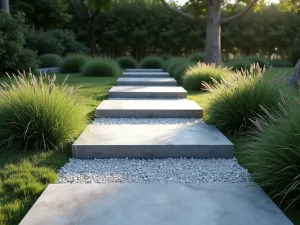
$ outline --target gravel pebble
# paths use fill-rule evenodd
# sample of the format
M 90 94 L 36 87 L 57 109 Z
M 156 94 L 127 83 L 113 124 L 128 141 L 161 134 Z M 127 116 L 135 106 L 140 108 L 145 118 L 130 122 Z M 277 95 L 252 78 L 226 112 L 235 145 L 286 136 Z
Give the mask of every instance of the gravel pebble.
M 250 182 L 250 176 L 247 170 L 240 166 L 235 158 L 231 159 L 188 159 L 184 158 L 176 159 L 158 159 L 150 160 L 128 159 L 102 159 L 86 160 L 72 159 L 60 169 L 58 183 L 135 183 L 245 183 Z
M 202 119 L 188 118 L 97 118 L 91 123 L 94 125 L 192 125 L 203 121 Z

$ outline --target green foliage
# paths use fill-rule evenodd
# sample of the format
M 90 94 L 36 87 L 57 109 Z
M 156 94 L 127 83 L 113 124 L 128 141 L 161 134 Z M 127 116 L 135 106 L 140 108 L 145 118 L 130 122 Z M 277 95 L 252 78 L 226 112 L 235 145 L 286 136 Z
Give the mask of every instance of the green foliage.
M 165 61 L 171 58 L 172 56 L 168 54 L 164 54 L 160 56 L 162 57 L 161 58 Z
M 175 69 L 174 69 L 172 74 L 173 78 L 177 80 L 178 84 L 181 84 L 182 82 L 183 77 L 186 71 L 189 67 L 193 65 L 194 64 L 188 63 L 182 63 L 175 67 Z
M 75 35 L 72 31 L 67 30 L 63 30 L 53 29 L 55 30 L 41 31 L 36 32 L 32 31 L 28 31 L 26 34 L 26 47 L 36 50 L 38 53 L 38 55 L 41 55 L 50 53 L 60 55 L 64 55 L 72 53 L 80 53 L 84 54 L 89 52 L 88 48 L 81 43 L 77 41 Z
M 82 66 L 86 63 L 87 59 L 87 56 L 83 55 L 73 54 L 75 55 L 70 55 L 65 58 L 62 63 L 60 67 L 60 71 L 63 73 L 77 73 L 81 71 Z
M 271 60 L 270 63 L 272 66 L 273 67 L 277 68 L 284 67 L 292 67 L 292 63 L 288 60 Z
M 187 69 L 183 77 L 183 86 L 185 89 L 194 91 L 198 90 L 202 90 L 203 87 L 202 82 L 211 83 L 215 80 L 216 81 L 220 81 L 222 77 L 230 77 L 232 74 L 227 68 L 217 67 L 213 64 L 197 63 L 197 65 L 192 66 Z
M 300 58 L 300 37 L 299 40 L 295 41 L 295 42 L 292 47 L 291 50 L 290 56 L 290 60 L 292 64 L 292 66 L 295 66 L 298 61 Z
M 159 57 L 153 56 L 149 56 L 147 57 L 140 63 L 140 67 L 143 68 L 162 68 L 163 66 L 163 60 Z
M 10 0 L 10 9 L 13 14 L 18 11 L 20 11 L 26 15 L 26 20 L 32 25 L 37 28 L 42 28 L 47 29 L 64 25 L 71 20 L 71 16 L 68 12 L 68 4 L 63 0 L 41 0 L 37 1 L 27 0 Z
M 163 66 L 163 69 L 167 72 L 169 72 L 173 77 L 174 70 L 175 72 L 176 67 L 182 64 L 186 64 L 189 63 L 189 60 L 183 57 L 174 57 L 172 58 L 171 58 L 166 61 L 165 62 Z
M 120 68 L 118 64 L 113 60 L 109 59 L 91 59 L 93 60 L 89 60 L 82 68 L 82 73 L 84 76 L 103 77 L 115 77 L 119 76 L 120 72 Z
M 299 100 L 297 104 L 293 99 L 289 102 L 288 97 L 281 92 L 282 100 L 280 106 L 281 110 L 268 109 L 264 107 L 260 107 L 262 112 L 260 116 L 253 120 L 256 129 L 255 129 L 251 138 L 247 145 L 244 153 L 247 160 L 247 166 L 253 171 L 252 176 L 257 183 L 281 206 L 286 209 L 300 204 L 300 135 L 300 121 Z
M 41 75 L 38 79 L 30 73 L 27 78 L 25 74 L 19 74 L 19 76 L 11 78 L 10 84 L 1 84 L 2 88 L 1 92 L 0 107 L 0 150 L 40 150 L 57 149 L 71 142 L 80 133 L 87 123 L 86 113 L 84 104 L 73 90 L 73 87 L 69 87 L 65 84 L 59 85 L 54 84 L 56 79 L 55 75 L 51 78 L 45 75 Z
M 32 67 L 33 71 L 37 66 L 38 62 L 36 58 L 36 54 L 34 51 L 24 48 L 24 42 L 25 44 L 24 36 L 24 32 L 27 30 L 24 24 L 23 17 L 20 15 L 13 16 L 9 14 L 0 12 L 0 73 L 9 72 L 15 72 L 18 70 L 23 70 L 23 69 L 27 70 Z
M 244 57 L 244 59 L 251 61 L 252 64 L 256 63 L 255 64 L 259 63 L 258 64 L 260 68 L 266 67 L 267 69 L 270 65 L 269 59 L 268 61 L 266 58 L 265 58 L 254 55 L 252 55 Z
M 124 56 L 117 58 L 117 61 L 120 67 L 124 69 L 131 68 L 136 68 L 138 67 L 138 63 L 136 59 L 135 59 L 131 56 Z
M 40 68 L 59 67 L 62 64 L 63 60 L 59 55 L 53 54 L 44 54 L 39 57 L 40 63 Z
M 207 112 L 207 121 L 217 127 L 223 132 L 229 134 L 239 132 L 243 132 L 249 129 L 251 123 L 249 119 L 262 112 L 260 105 L 271 107 L 277 106 L 277 104 L 280 98 L 279 91 L 280 86 L 278 82 L 271 82 L 267 80 L 261 79 L 264 73 L 264 71 L 258 67 L 254 67 L 250 70 L 255 71 L 251 73 L 247 71 L 239 72 L 229 78 L 224 78 L 219 82 L 215 81 L 213 85 L 208 84 L 204 84 L 206 90 L 207 90 L 211 93 L 208 106 L 206 110 Z
M 227 67 L 231 68 L 235 71 L 236 70 L 248 70 L 250 69 L 253 62 L 251 60 L 244 58 L 238 58 L 240 59 L 231 60 L 225 63 L 224 65 Z
M 189 56 L 189 60 L 195 63 L 201 62 L 205 62 L 204 61 L 205 54 L 203 53 L 194 53 Z

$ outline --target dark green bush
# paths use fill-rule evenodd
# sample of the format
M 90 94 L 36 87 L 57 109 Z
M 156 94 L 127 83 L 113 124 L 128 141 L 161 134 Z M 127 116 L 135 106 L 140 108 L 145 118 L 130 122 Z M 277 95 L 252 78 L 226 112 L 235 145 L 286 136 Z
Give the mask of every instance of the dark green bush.
M 300 40 L 296 40 L 293 45 L 291 49 L 290 57 L 289 57 L 293 67 L 294 66 L 295 66 L 298 61 L 300 58 Z
M 109 59 L 94 59 L 87 61 L 87 62 L 82 68 L 82 73 L 84 76 L 103 77 L 111 77 L 118 76 L 120 73 L 120 68 L 118 64 L 113 60 Z
M 168 59 L 172 58 L 172 56 L 168 54 L 165 54 L 161 55 L 161 57 L 163 60 L 164 61 L 168 60 Z
M 177 80 L 178 84 L 182 84 L 182 80 L 185 73 L 188 68 L 194 64 L 191 63 L 182 63 L 175 67 L 174 71 L 173 69 L 173 75 L 172 73 L 173 78 Z
M 40 63 L 41 62 L 37 59 L 37 55 L 36 52 L 30 49 L 28 49 L 24 48 L 19 56 L 18 62 L 16 67 L 17 69 L 12 70 L 15 72 L 17 72 L 17 70 L 23 71 L 23 70 L 27 72 L 31 70 L 33 72 L 37 69 Z
M 59 67 L 62 63 L 63 59 L 58 55 L 54 54 L 44 54 L 39 57 L 40 63 L 40 68 Z
M 253 119 L 253 123 L 256 129 L 247 145 L 245 147 L 245 159 L 247 159 L 246 165 L 251 169 L 254 180 L 280 205 L 285 209 L 298 205 L 300 202 L 300 152 L 300 119 L 299 103 L 293 102 L 287 103 L 287 98 L 283 93 L 282 96 L 281 111 L 272 109 L 260 108 L 264 111 L 259 118 Z
M 57 149 L 71 142 L 85 127 L 87 122 L 85 106 L 76 93 L 74 94 L 73 88 L 65 85 L 55 85 L 55 74 L 49 81 L 47 76 L 41 76 L 37 78 L 30 74 L 26 77 L 25 75 L 19 74 L 19 76 L 13 78 L 10 84 L 1 91 L 0 106 L 0 150 L 10 149 L 15 150 L 34 150 Z
M 163 60 L 159 57 L 153 56 L 149 56 L 145 58 L 144 59 L 140 64 L 140 67 L 143 68 L 163 68 Z
M 120 67 L 124 69 L 131 68 L 136 68 L 138 67 L 138 63 L 136 59 L 135 59 L 131 56 L 124 56 L 117 58 L 117 61 Z
M 204 62 L 205 54 L 203 53 L 194 53 L 189 56 L 189 60 L 195 63 L 202 62 Z
M 227 67 L 232 68 L 232 70 L 243 70 L 241 69 L 246 70 L 244 69 L 249 70 L 253 62 L 251 60 L 242 58 L 237 59 L 228 61 L 224 64 Z
M 189 60 L 183 57 L 176 57 L 172 58 L 166 61 L 163 68 L 164 68 L 165 71 L 170 73 L 172 76 L 177 66 L 180 66 L 178 65 L 189 63 Z
M 270 65 L 270 61 L 268 59 L 254 55 L 249 55 L 251 56 L 247 56 L 243 58 L 252 62 L 251 64 L 255 64 L 253 63 L 257 64 L 257 62 L 260 68 L 266 67 L 267 69 Z
M 26 30 L 24 23 L 24 18 L 18 14 L 14 16 L 10 14 L 0 12 L 0 73 L 11 72 L 15 72 L 18 70 L 32 68 L 33 71 L 37 66 L 38 62 L 36 58 L 36 54 L 34 51 L 24 48 L 25 39 L 24 38 L 24 33 Z
M 293 66 L 291 62 L 288 60 L 271 60 L 270 63 L 272 66 L 273 67 L 277 68 L 284 67 L 291 67 Z
M 54 29 L 56 30 L 40 31 L 35 32 L 31 31 L 27 32 L 26 37 L 26 45 L 28 48 L 36 50 L 40 56 L 41 55 L 51 53 L 59 55 L 64 55 L 72 53 L 80 53 L 85 54 L 89 52 L 88 48 L 81 43 L 77 41 L 75 35 L 72 31 L 66 30 L 58 30 Z
M 74 55 L 70 55 L 65 58 L 62 63 L 60 67 L 60 71 L 63 73 L 77 73 L 81 71 L 82 66 L 86 63 L 87 59 L 87 56 L 83 55 L 80 55 L 76 54 Z
M 216 82 L 212 85 L 204 84 L 206 90 L 207 90 L 211 93 L 207 109 L 207 122 L 217 126 L 222 132 L 229 134 L 239 132 L 243 132 L 249 129 L 251 123 L 249 119 L 257 114 L 262 112 L 260 105 L 264 105 L 268 107 L 276 106 L 280 98 L 279 92 L 280 84 L 275 82 L 265 82 L 262 78 L 264 71 L 258 68 L 255 68 L 256 73 L 250 74 L 243 71 L 231 76 L 231 78 L 222 79 L 220 82 Z
M 230 77 L 233 73 L 226 68 L 218 67 L 212 64 L 198 63 L 197 64 L 197 65 L 192 66 L 187 69 L 184 74 L 182 84 L 183 82 L 183 87 L 188 90 L 192 90 L 194 91 L 198 90 L 202 90 L 203 87 L 202 82 L 213 83 L 213 79 L 217 81 L 220 81 L 222 77 Z

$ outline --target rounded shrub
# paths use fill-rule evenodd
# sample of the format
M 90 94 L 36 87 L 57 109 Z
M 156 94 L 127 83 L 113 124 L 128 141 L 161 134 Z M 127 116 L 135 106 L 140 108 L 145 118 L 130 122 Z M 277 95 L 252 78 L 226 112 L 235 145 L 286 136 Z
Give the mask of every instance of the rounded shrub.
M 118 64 L 113 60 L 109 59 L 91 59 L 93 60 L 89 60 L 82 68 L 82 73 L 84 76 L 101 77 L 109 77 L 118 76 L 120 72 L 120 68 Z
M 198 90 L 202 90 L 203 88 L 202 82 L 211 83 L 215 80 L 219 81 L 224 77 L 228 77 L 232 75 L 233 73 L 226 68 L 218 67 L 217 67 L 213 64 L 197 63 L 197 65 L 192 66 L 187 69 L 183 77 L 183 86 L 185 89 L 194 91 Z
M 242 59 L 244 59 L 248 60 L 252 62 L 251 64 L 255 64 L 254 63 L 259 65 L 260 68 L 266 67 L 267 69 L 270 65 L 270 61 L 268 59 L 254 55 L 249 55 L 251 56 L 247 56 Z
M 165 54 L 161 55 L 161 58 L 165 61 L 171 58 L 172 58 L 172 56 L 168 54 Z
M 256 129 L 255 129 L 251 138 L 246 146 L 244 154 L 247 161 L 246 165 L 252 172 L 253 179 L 280 205 L 285 209 L 298 205 L 300 202 L 300 145 L 300 119 L 299 102 L 291 102 L 286 105 L 285 102 L 287 98 L 282 93 L 283 101 L 280 105 L 281 110 L 268 109 L 262 106 L 263 113 L 258 117 L 252 121 Z
M 162 68 L 163 66 L 163 61 L 161 57 L 151 56 L 146 57 L 140 64 L 140 67 L 143 68 Z
M 205 54 L 203 53 L 194 53 L 189 56 L 189 60 L 195 63 L 202 62 L 204 62 Z
M 291 62 L 289 60 L 277 59 L 275 60 L 271 60 L 270 63 L 272 66 L 273 67 L 277 68 L 284 67 L 291 67 L 293 66 Z
M 292 64 L 292 66 L 295 66 L 298 61 L 300 58 L 300 39 L 299 39 L 295 41 L 291 49 L 289 58 Z
M 280 84 L 279 82 L 265 82 L 262 78 L 264 70 L 256 67 L 256 72 L 252 74 L 247 71 L 237 73 L 228 78 L 224 78 L 219 81 L 214 81 L 213 85 L 204 82 L 205 89 L 211 93 L 208 106 L 206 110 L 207 112 L 207 121 L 215 126 L 225 133 L 229 134 L 247 131 L 251 127 L 251 123 L 249 119 L 257 114 L 262 112 L 260 105 L 271 107 L 276 106 L 280 98 L 279 92 Z
M 177 65 L 173 71 L 173 75 L 172 73 L 173 78 L 177 80 L 178 84 L 182 84 L 182 80 L 185 73 L 188 68 L 194 64 L 188 63 L 182 63 L 184 64 L 179 64 L 178 67 Z
M 135 59 L 131 56 L 122 56 L 117 59 L 117 61 L 120 67 L 124 69 L 131 68 L 136 68 L 138 67 L 138 63 L 136 59 Z
M 87 59 L 88 58 L 84 55 L 74 54 L 75 55 L 70 55 L 65 58 L 62 63 L 60 67 L 60 71 L 63 73 L 77 73 L 81 71 L 81 67 L 86 63 Z
M 189 60 L 183 57 L 175 57 L 173 58 L 172 58 L 166 61 L 165 66 L 164 64 L 164 69 L 165 71 L 170 73 L 172 76 L 177 66 L 180 66 L 178 65 L 189 63 Z
M 72 87 L 68 87 L 64 82 L 60 85 L 55 85 L 56 76 L 50 77 L 46 75 L 42 75 L 38 78 L 31 74 L 27 75 L 19 74 L 19 76 L 11 78 L 11 84 L 2 85 L 0 104 L 0 150 L 8 149 L 15 150 L 36 150 L 57 149 L 73 141 L 85 127 L 87 123 L 86 111 L 84 104 L 75 92 Z
M 237 59 L 228 61 L 224 64 L 224 65 L 229 68 L 230 68 L 235 71 L 238 70 L 249 70 L 251 66 L 254 63 L 251 60 L 242 58 Z
M 59 55 L 53 54 L 44 54 L 39 57 L 40 63 L 40 68 L 59 67 L 62 64 L 63 60 Z

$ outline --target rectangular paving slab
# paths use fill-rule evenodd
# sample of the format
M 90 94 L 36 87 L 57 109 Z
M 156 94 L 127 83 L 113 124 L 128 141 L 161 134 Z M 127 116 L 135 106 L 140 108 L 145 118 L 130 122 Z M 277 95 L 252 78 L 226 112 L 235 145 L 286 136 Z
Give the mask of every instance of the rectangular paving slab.
M 177 85 L 177 81 L 173 78 L 141 78 L 123 77 L 119 77 L 116 82 L 117 86 L 128 86 L 126 85 L 133 86 L 175 86 Z
M 264 192 L 261 188 L 254 184 L 230 184 L 219 183 L 215 184 L 57 184 L 49 185 L 19 225 L 292 225 L 292 223 Z
M 233 144 L 219 131 L 215 127 L 202 122 L 195 123 L 197 124 L 153 125 L 89 125 L 79 137 L 72 146 L 72 156 L 75 158 L 84 158 L 88 159 L 97 158 L 139 158 L 143 159 L 164 158 L 178 158 L 183 157 L 192 158 L 233 158 Z
M 173 87 L 147 86 L 113 86 L 109 91 L 109 97 L 114 98 L 186 98 L 187 94 L 187 92 L 184 88 L 180 87 Z
M 167 72 L 123 72 L 123 77 L 170 77 L 170 74 Z
M 163 72 L 163 69 L 151 69 L 143 68 L 145 69 L 141 68 L 137 68 L 135 69 L 126 69 L 126 72 Z
M 165 117 L 174 118 L 186 118 L 190 117 L 195 118 L 201 118 L 203 114 L 202 108 L 199 107 L 197 103 L 191 100 L 103 100 L 96 110 L 96 117 L 115 117 L 122 118 L 126 117 L 145 118 L 167 118 Z

